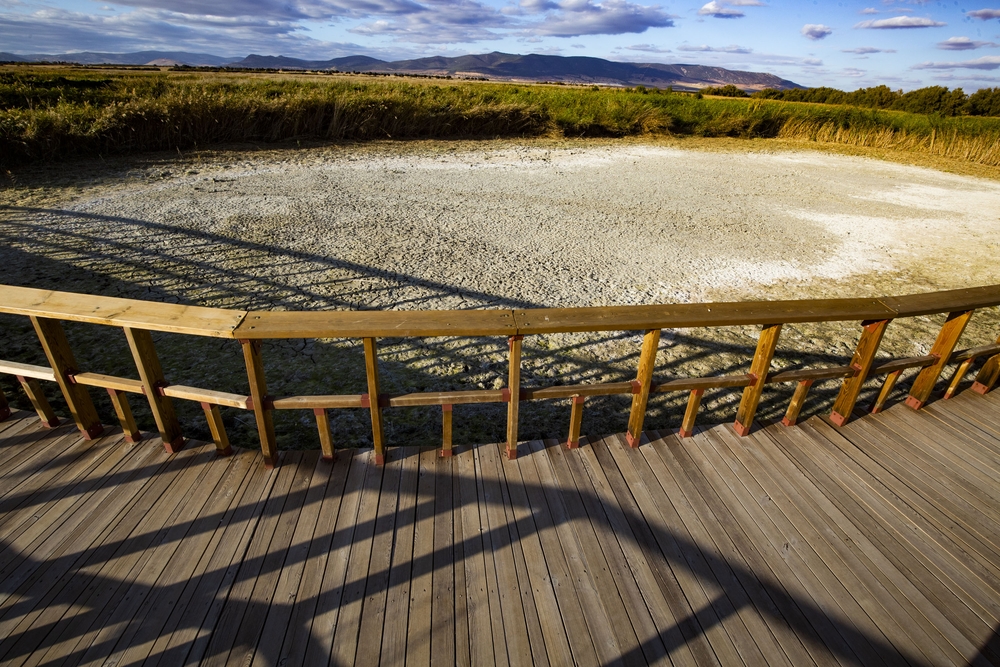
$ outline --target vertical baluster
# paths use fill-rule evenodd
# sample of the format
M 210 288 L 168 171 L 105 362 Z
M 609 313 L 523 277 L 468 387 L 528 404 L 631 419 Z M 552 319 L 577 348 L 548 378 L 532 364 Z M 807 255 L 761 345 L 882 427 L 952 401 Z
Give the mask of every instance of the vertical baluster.
M 695 389 L 690 392 L 689 398 L 685 413 L 679 433 L 680 437 L 685 438 L 692 436 L 696 418 L 702 399 L 704 393 L 704 389 Z
M 449 404 L 442 404 L 442 448 L 440 452 L 440 457 L 448 457 L 452 455 L 452 426 L 453 406 Z
M 868 376 L 886 329 L 891 320 L 867 321 L 862 322 L 863 329 L 857 346 L 852 358 L 850 366 L 856 371 L 853 376 L 845 378 L 834 404 L 830 419 L 835 425 L 842 426 L 850 419 L 861 390 Z
M 751 364 L 750 373 L 754 380 L 753 384 L 745 388 L 734 425 L 734 430 L 741 436 L 749 435 L 764 386 L 764 381 L 768 373 L 781 329 L 781 324 L 764 325 L 760 335 L 754 357 Z
M 785 415 L 781 423 L 786 426 L 792 426 L 796 424 L 801 410 L 807 397 L 809 391 L 814 381 L 809 378 L 798 383 Z
M 636 379 L 633 383 L 634 389 L 626 437 L 628 444 L 634 448 L 639 446 L 648 402 L 661 332 L 659 328 L 645 331 L 638 367 Z
M 330 462 L 335 461 L 335 453 L 333 445 L 328 413 L 325 408 L 315 408 L 313 411 L 316 419 L 323 460 Z
M 375 338 L 363 338 L 365 355 L 366 371 L 369 391 L 368 398 L 372 424 L 373 439 L 375 454 L 375 461 L 377 465 L 383 465 L 385 461 L 383 420 L 382 407 L 380 402 L 379 377 L 376 343 Z
M 162 395 L 161 390 L 167 383 L 149 331 L 124 327 L 123 329 L 131 351 L 157 427 L 167 452 L 174 453 L 184 447 L 184 439 L 170 398 Z
M 897 370 L 888 374 L 883 384 L 879 394 L 871 406 L 870 411 L 873 415 L 882 411 L 886 402 L 903 370 Z
M 278 455 L 273 420 L 272 407 L 268 395 L 261 353 L 261 340 L 240 340 L 244 355 L 254 412 L 265 466 L 273 469 L 278 463 Z
M 33 378 L 27 378 L 23 376 L 16 376 L 23 389 L 34 407 L 42 424 L 48 428 L 53 428 L 59 425 L 59 421 L 46 398 L 39 382 Z
M 508 409 L 506 453 L 508 459 L 513 460 L 517 457 L 520 384 L 521 356 L 523 335 L 515 335 L 508 338 L 510 353 L 508 387 L 509 396 Z
M 952 398 L 958 390 L 958 388 L 975 359 L 971 358 L 960 363 L 956 369 L 948 386 L 943 397 L 946 400 Z
M 1000 353 L 989 358 L 981 369 L 977 376 L 972 388 L 976 393 L 985 394 L 994 386 L 1000 376 Z M 996 343 L 1000 344 L 1000 338 L 998 338 Z
M 228 456 L 232 454 L 232 450 L 222 418 L 219 406 L 202 401 L 201 405 L 211 432 L 219 456 Z
M 110 388 L 106 388 L 123 431 L 125 440 L 131 443 L 138 442 L 141 438 L 141 434 L 136 424 L 129 404 L 125 392 Z
M 71 382 L 69 378 L 78 368 L 64 331 L 59 321 L 31 316 L 30 318 L 55 376 L 56 380 L 73 418 L 84 438 L 88 440 L 98 437 L 103 431 L 96 409 L 85 387 Z
M 916 410 L 920 409 L 928 400 L 941 373 L 953 351 L 974 310 L 950 313 L 940 331 L 929 354 L 937 357 L 936 363 L 921 370 L 912 385 L 905 404 Z
M 572 402 L 570 422 L 570 429 L 566 445 L 568 449 L 574 449 L 579 447 L 580 435 L 582 424 L 582 419 L 585 397 L 576 395 L 572 397 Z

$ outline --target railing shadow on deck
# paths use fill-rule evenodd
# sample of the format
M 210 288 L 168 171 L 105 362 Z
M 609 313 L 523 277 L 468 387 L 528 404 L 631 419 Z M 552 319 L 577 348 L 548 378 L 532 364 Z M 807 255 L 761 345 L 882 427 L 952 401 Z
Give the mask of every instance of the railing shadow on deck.
M 125 628 L 105 643 L 99 643 L 59 656 L 65 664 L 74 664 L 86 654 L 107 656 L 123 647 L 115 645 L 119 637 L 143 619 L 109 619 L 104 607 L 88 607 L 80 591 L 114 591 L 109 600 L 119 599 L 126 593 L 147 600 L 177 600 L 188 585 L 212 595 L 231 574 L 231 567 L 206 572 L 200 578 L 168 587 L 140 585 L 131 580 L 88 574 L 114 558 L 146 550 L 165 529 L 157 528 L 153 534 L 130 535 L 127 539 L 102 543 L 42 561 L 14 554 L 0 536 L 0 565 L 5 573 L 20 572 L 16 579 L 6 575 L 0 582 L 3 600 L 0 623 L 28 614 L 39 606 L 70 609 L 82 606 L 73 616 L 73 625 L 94 632 L 113 620 Z M 649 558 L 666 558 L 672 569 L 686 568 L 700 580 L 717 582 L 724 590 L 708 607 L 692 610 L 691 614 L 621 657 L 624 663 L 644 662 L 653 649 L 649 642 L 661 643 L 668 652 L 703 635 L 706 630 L 741 611 L 729 598 L 734 581 L 754 581 L 763 595 L 743 590 L 732 597 L 746 599 L 775 622 L 787 624 L 799 637 L 819 640 L 806 615 L 827 618 L 848 646 L 869 645 L 886 664 L 925 664 L 919 655 L 898 650 L 882 637 L 867 636 L 851 625 L 830 617 L 813 603 L 761 578 L 741 564 L 721 559 L 685 535 L 662 530 L 625 506 L 615 506 L 611 511 L 623 513 L 630 526 L 641 526 L 652 533 L 657 545 L 676 544 L 680 553 L 700 552 L 704 560 L 673 559 L 659 551 L 650 554 L 648 546 L 631 534 L 618 537 L 631 540 Z M 330 596 L 295 600 L 309 611 L 309 619 L 331 610 L 323 604 L 341 607 L 385 590 L 401 574 L 411 578 L 444 569 L 448 573 L 458 553 L 463 559 L 483 553 L 488 543 L 495 550 L 508 548 L 512 542 L 533 534 L 561 514 L 549 512 L 548 505 L 555 502 L 574 507 L 609 507 L 600 497 L 585 491 L 548 488 L 523 483 L 525 497 L 547 498 L 545 507 L 515 502 L 511 493 L 502 493 L 500 503 L 528 511 L 525 517 L 406 562 L 394 570 L 369 572 L 366 580 L 345 580 Z M 414 508 L 396 517 L 393 526 L 379 526 L 377 519 L 345 527 L 346 535 L 336 532 L 313 536 L 313 545 L 328 545 L 335 540 L 352 542 L 355 534 L 368 540 L 388 530 L 398 531 L 429 511 L 435 517 L 466 506 L 456 490 L 445 508 L 418 500 Z M 0 660 L 14 660 L 78 637 L 64 636 L 67 618 L 58 621 L 17 629 L 0 640 Z M 188 664 L 213 657 L 210 633 L 149 658 L 162 664 Z M 268 556 L 241 560 L 239 553 L 234 558 L 240 569 L 235 582 L 301 563 L 315 553 L 310 548 L 297 563 Z M 169 529 L 182 540 L 217 530 L 234 508 L 208 515 Z M 262 619 L 271 611 L 291 607 L 288 603 L 273 601 L 261 608 L 256 604 L 215 599 L 216 623 L 222 602 L 236 607 L 226 610 L 227 618 L 241 619 L 249 612 Z M 390 469 L 385 467 L 375 476 L 361 456 L 355 456 L 350 474 L 363 474 L 362 492 L 377 493 Z M 257 525 L 267 517 L 281 515 L 284 505 L 304 506 L 308 492 L 289 492 L 282 503 L 265 502 L 253 518 Z M 463 478 L 457 473 L 456 458 L 438 463 L 448 469 L 445 473 L 431 471 L 430 487 L 445 486 L 453 489 Z M 102 480 L 101 485 L 118 485 L 136 476 L 149 478 L 171 464 L 166 462 L 141 468 L 122 477 Z M 199 629 L 206 621 L 205 614 L 167 619 L 168 630 Z M 58 577 L 54 591 L 40 586 L 37 595 L 23 585 L 27 576 L 30 582 Z M 862 665 L 861 659 L 850 650 L 826 647 L 843 662 Z M 418 488 L 416 479 L 405 479 L 419 474 L 399 467 L 400 488 Z M 994 662 L 1000 658 L 996 635 L 982 649 L 983 655 Z M 589 520 L 614 530 L 604 511 L 589 515 Z M 791 607 L 808 613 L 790 619 L 772 610 Z M 72 494 L 72 484 L 47 490 Z M 280 468 L 278 474 L 295 475 L 294 465 Z M 720 581 L 718 572 L 733 573 L 728 582 Z M 312 633 L 310 644 L 327 644 Z M 473 456 L 470 448 L 462 448 L 458 456 Z M 146 635 L 159 633 L 163 628 L 145 628 Z M 491 502 L 481 497 L 475 501 L 478 506 Z M 384 587 L 374 590 L 370 582 L 379 582 Z M 169 543 L 160 541 L 156 548 L 163 548 Z M 352 469 L 363 465 L 365 473 Z M 502 474 L 499 483 L 509 485 Z

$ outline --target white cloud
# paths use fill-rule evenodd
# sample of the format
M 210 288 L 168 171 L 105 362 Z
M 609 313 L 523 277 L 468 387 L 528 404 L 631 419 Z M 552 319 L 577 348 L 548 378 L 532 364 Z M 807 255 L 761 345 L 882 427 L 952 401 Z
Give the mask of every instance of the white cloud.
M 853 26 L 857 29 L 903 29 L 916 28 L 941 27 L 948 24 L 936 21 L 929 18 L 905 16 L 897 16 L 892 18 L 864 21 Z
M 843 49 L 842 52 L 847 53 L 852 53 L 861 55 L 865 55 L 879 53 L 896 53 L 896 50 L 892 49 L 881 49 L 873 47 L 858 47 L 853 49 Z
M 944 50 L 973 50 L 984 47 L 998 47 L 997 43 L 985 41 L 976 41 L 964 36 L 962 37 L 951 37 L 937 44 L 937 48 Z
M 858 13 L 864 15 L 874 15 L 879 13 L 879 11 L 874 8 L 868 7 L 870 8 L 865 8 L 859 11 Z
M 713 47 L 705 45 L 689 45 L 685 44 L 677 47 L 677 51 L 694 52 L 707 52 L 718 53 L 741 54 L 749 54 L 754 51 L 749 48 L 732 45 L 724 47 Z
M 993 70 L 1000 68 L 1000 56 L 985 56 L 974 60 L 958 62 L 927 62 L 915 65 L 911 69 L 923 70 L 936 69 L 944 70 L 957 69 L 970 69 Z
M 820 40 L 832 34 L 833 30 L 828 26 L 821 24 L 805 24 L 801 30 L 801 34 L 811 40 Z
M 628 50 L 652 53 L 672 53 L 672 50 L 659 47 L 652 44 L 638 44 L 634 45 L 623 47 Z
M 590 0 L 566 0 L 559 4 L 559 11 L 549 12 L 542 21 L 524 26 L 524 31 L 533 34 L 560 37 L 572 37 L 584 35 L 641 33 L 652 27 L 674 27 L 674 16 L 665 12 L 658 6 L 646 6 L 632 3 L 625 0 L 605 0 L 597 4 Z
M 742 18 L 746 13 L 732 7 L 763 6 L 767 5 L 759 0 L 712 0 L 706 4 L 698 11 L 698 15 L 707 16 L 711 16 L 717 18 Z
M 967 16 L 983 20 L 1000 19 L 1000 9 L 982 9 L 966 12 Z
M 866 75 L 867 71 L 855 68 L 845 68 L 841 71 L 841 75 L 843 76 L 855 78 L 862 77 Z

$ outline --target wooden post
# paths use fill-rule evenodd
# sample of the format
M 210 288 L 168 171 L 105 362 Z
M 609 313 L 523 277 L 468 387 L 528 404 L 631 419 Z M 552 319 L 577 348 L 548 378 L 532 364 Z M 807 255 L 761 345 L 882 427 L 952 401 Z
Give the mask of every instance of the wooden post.
M 331 433 L 328 414 L 326 408 L 315 408 L 313 411 L 316 419 L 318 432 L 322 453 L 322 458 L 324 461 L 331 462 L 335 460 L 335 453 Z
M 170 398 L 161 394 L 161 389 L 167 385 L 152 339 L 150 332 L 146 330 L 123 327 L 131 351 L 158 430 L 161 436 L 165 450 L 170 453 L 175 453 L 184 447 L 184 439 Z
M 641 351 L 636 380 L 634 382 L 635 391 L 633 395 L 626 437 L 629 446 L 635 448 L 639 446 L 653 375 L 661 332 L 660 329 L 653 329 L 645 332 Z
M 110 388 L 106 388 L 123 431 L 126 442 L 135 443 L 141 440 L 141 433 L 136 424 L 128 402 L 126 393 L 122 391 Z
M 68 376 L 78 370 L 76 362 L 60 322 L 56 320 L 31 316 L 30 318 L 55 376 L 56 381 L 68 406 L 74 420 L 85 439 L 90 440 L 99 436 L 103 431 L 96 409 L 85 387 L 71 382 Z
M 240 340 L 244 355 L 254 412 L 265 465 L 269 469 L 277 466 L 278 458 L 271 403 L 268 395 L 261 353 L 261 342 L 257 340 Z
M 891 320 L 867 321 L 862 322 L 863 329 L 850 365 L 855 371 L 854 375 L 844 379 L 837 398 L 834 404 L 830 419 L 835 425 L 842 426 L 850 419 L 861 390 L 868 376 L 886 329 Z
M 520 385 L 520 372 L 522 344 L 523 336 L 515 335 L 508 338 L 510 353 L 508 387 L 509 396 L 508 409 L 506 454 L 508 459 L 513 461 L 517 456 Z
M 989 358 L 979 372 L 972 388 L 975 392 L 983 395 L 990 391 L 1000 377 L 1000 353 Z M 1000 338 L 998 338 L 996 343 L 1000 344 Z
M 448 457 L 452 455 L 452 422 L 453 406 L 449 404 L 442 404 L 442 448 L 440 452 L 440 457 Z
M 680 437 L 685 438 L 693 436 L 693 430 L 697 414 L 700 408 L 701 401 L 704 393 L 704 389 L 697 389 L 690 392 L 688 403 L 679 433 Z
M 379 384 L 379 377 L 376 344 L 375 338 L 363 338 L 365 356 L 366 370 L 369 390 L 368 399 L 371 416 L 374 448 L 375 452 L 375 461 L 377 465 L 385 465 L 383 422 L 382 407 L 380 403 Z
M 886 402 L 903 370 L 898 370 L 888 374 L 884 382 L 879 394 L 871 406 L 870 411 L 873 415 L 882 411 Z
M 572 402 L 569 433 L 566 445 L 568 449 L 574 449 L 579 447 L 580 435 L 585 397 L 576 395 L 572 397 Z
M 764 381 L 768 373 L 782 326 L 781 324 L 772 324 L 763 326 L 749 373 L 754 380 L 753 384 L 745 387 L 734 425 L 734 430 L 741 436 L 746 436 L 750 431 L 764 386 Z
M 53 428 L 59 425 L 59 421 L 46 398 L 39 382 L 33 378 L 28 378 L 21 376 L 16 376 L 23 389 L 34 407 L 42 424 L 48 428 Z
M 219 406 L 205 402 L 200 403 L 203 410 L 213 438 L 219 456 L 228 456 L 232 454 L 232 450 L 222 418 Z
M 798 419 L 799 414 L 803 406 L 809 391 L 814 381 L 809 378 L 798 383 L 785 415 L 781 423 L 786 426 L 792 426 L 796 424 Z
M 971 358 L 961 362 L 956 369 L 943 397 L 946 400 L 952 398 L 956 393 L 958 388 L 975 359 Z
M 928 400 L 941 373 L 953 351 L 974 310 L 965 311 L 949 313 L 948 317 L 940 331 L 930 353 L 938 358 L 934 364 L 921 370 L 912 384 L 906 404 L 915 410 L 919 410 Z
M 10 417 L 11 413 L 10 407 L 6 397 L 1 387 L 0 390 L 0 422 Z

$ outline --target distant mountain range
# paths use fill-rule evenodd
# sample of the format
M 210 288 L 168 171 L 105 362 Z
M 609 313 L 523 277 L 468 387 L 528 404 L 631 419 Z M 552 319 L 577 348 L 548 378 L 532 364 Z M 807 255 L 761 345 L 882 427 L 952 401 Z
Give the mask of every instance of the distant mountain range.
M 70 62 L 84 64 L 150 65 L 167 66 L 181 65 L 257 69 L 316 70 L 393 73 L 440 76 L 479 77 L 504 81 L 547 81 L 577 84 L 597 84 L 626 86 L 671 87 L 681 90 L 694 90 L 708 86 L 734 85 L 745 90 L 804 88 L 799 85 L 771 74 L 731 70 L 719 67 L 685 64 L 627 63 L 582 56 L 518 55 L 495 52 L 489 54 L 448 57 L 440 56 L 391 62 L 360 55 L 324 60 L 308 60 L 279 56 L 250 55 L 241 59 L 182 52 L 145 51 L 136 53 L 118 54 L 86 52 L 65 54 L 44 54 L 18 55 L 0 52 L 0 61 L 17 62 Z

